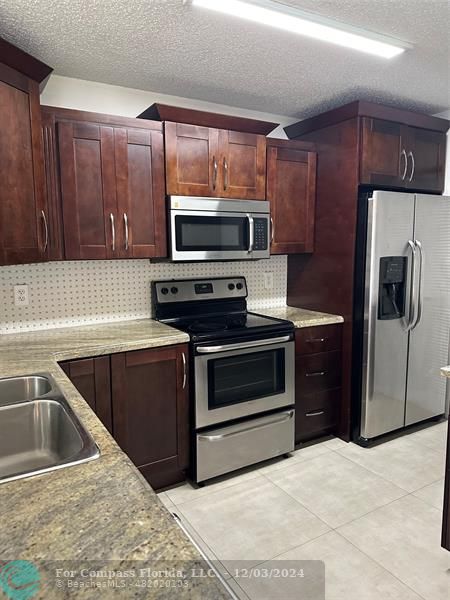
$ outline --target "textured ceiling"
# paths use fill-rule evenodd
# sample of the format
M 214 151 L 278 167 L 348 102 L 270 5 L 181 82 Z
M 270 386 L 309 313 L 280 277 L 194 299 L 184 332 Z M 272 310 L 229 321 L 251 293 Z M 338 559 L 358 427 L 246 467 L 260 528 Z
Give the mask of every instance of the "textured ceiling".
M 198 99 L 289 116 L 304 117 L 357 98 L 377 100 L 430 113 L 442 112 L 450 106 L 449 53 L 449 4 L 447 0 L 285 0 L 291 5 L 408 41 L 414 48 L 389 61 L 272 29 L 183 4 L 182 0 L 0 0 L 0 35 L 53 66 L 57 74 Z

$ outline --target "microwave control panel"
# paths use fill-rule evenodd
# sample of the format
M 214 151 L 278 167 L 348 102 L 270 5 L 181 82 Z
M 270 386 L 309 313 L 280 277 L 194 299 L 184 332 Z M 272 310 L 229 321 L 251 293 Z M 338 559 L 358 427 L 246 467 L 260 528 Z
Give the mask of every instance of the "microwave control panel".
M 260 250 L 266 250 L 268 246 L 268 220 L 265 218 L 254 218 L 254 245 L 253 249 L 257 251 Z

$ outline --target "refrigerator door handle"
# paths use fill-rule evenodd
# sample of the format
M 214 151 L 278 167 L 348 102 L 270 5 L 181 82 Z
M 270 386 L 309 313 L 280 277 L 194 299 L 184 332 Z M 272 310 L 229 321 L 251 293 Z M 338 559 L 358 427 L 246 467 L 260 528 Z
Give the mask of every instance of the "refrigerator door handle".
M 408 245 L 411 250 L 412 263 L 411 268 L 411 281 L 409 299 L 409 311 L 406 328 L 407 332 L 412 330 L 415 324 L 416 320 L 416 299 L 417 295 L 416 282 L 416 264 L 417 248 L 415 242 L 411 240 L 408 240 Z
M 422 317 L 423 293 L 423 247 L 420 241 L 416 239 L 415 245 L 419 252 L 419 256 L 420 260 L 419 265 L 419 273 L 417 293 L 417 313 L 415 321 L 412 330 L 416 328 L 420 322 Z

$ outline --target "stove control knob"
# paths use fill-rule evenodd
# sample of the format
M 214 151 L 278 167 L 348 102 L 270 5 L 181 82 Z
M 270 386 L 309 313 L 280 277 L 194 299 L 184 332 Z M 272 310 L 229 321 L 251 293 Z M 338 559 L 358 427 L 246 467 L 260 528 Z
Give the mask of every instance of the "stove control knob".
M 168 288 L 164 287 L 162 289 L 161 287 L 161 292 L 163 295 L 167 295 L 169 292 Z
M 242 290 L 243 288 L 243 284 L 241 283 L 237 283 L 236 287 L 237 287 L 238 290 Z
M 177 294 L 178 292 L 178 288 L 174 286 L 174 287 L 171 288 L 171 293 L 173 294 Z
M 228 285 L 228 289 L 230 290 L 234 290 L 235 288 L 235 284 L 233 283 L 229 283 Z

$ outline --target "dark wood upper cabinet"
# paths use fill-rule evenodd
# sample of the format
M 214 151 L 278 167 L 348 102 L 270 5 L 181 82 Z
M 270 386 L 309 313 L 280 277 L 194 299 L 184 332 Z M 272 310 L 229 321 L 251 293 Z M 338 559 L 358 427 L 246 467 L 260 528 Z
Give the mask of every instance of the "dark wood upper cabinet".
M 65 258 L 69 260 L 90 259 L 163 257 L 167 255 L 164 180 L 164 157 L 162 128 L 161 124 L 129 118 L 47 107 L 43 107 L 44 131 L 44 141 L 50 150 L 46 154 L 46 170 L 50 182 L 47 186 L 48 194 L 53 194 L 62 207 L 62 225 L 64 232 Z M 56 209 L 54 220 L 58 223 L 58 214 Z M 60 186 L 51 182 L 60 180 Z
M 110 360 L 109 355 L 96 358 L 91 358 L 74 360 L 61 363 L 60 365 L 69 378 L 80 393 L 111 434 L 113 432 L 112 415 L 111 383 Z
M 291 141 L 267 139 L 267 198 L 270 202 L 272 225 L 272 233 L 271 254 L 291 254 L 312 252 L 314 247 L 315 200 L 316 196 L 316 172 L 317 154 L 309 149 L 307 144 Z
M 361 148 L 360 181 L 365 184 L 387 186 L 433 192 L 442 192 L 444 187 L 445 165 L 446 133 L 419 128 L 384 120 L 365 117 L 361 119 Z
M 189 464 L 189 416 L 187 374 L 188 347 L 184 345 L 167 347 L 116 354 L 111 356 L 113 409 L 114 419 L 114 437 L 123 450 L 141 471 L 154 488 L 159 488 L 184 479 L 184 473 Z
M 266 151 L 266 138 L 262 135 L 217 129 L 186 124 L 165 122 L 166 175 L 166 190 L 169 195 L 187 195 L 211 197 L 226 197 L 246 199 L 265 199 Z
M 168 195 L 216 196 L 219 188 L 219 175 L 218 130 L 199 126 L 167 122 L 165 126 L 166 189 Z
M 45 196 L 44 170 L 39 101 L 39 83 L 50 74 L 52 69 L 5 41 L 0 39 L 1 58 L 0 63 L 0 105 L 1 117 L 0 154 L 0 177 L 1 181 L 0 204 L 0 264 L 13 264 L 45 261 L 48 257 L 48 214 Z
M 413 127 L 408 127 L 408 166 L 407 179 L 409 188 L 417 190 L 421 190 L 440 193 L 445 188 L 445 162 L 447 137 L 445 133 Z

